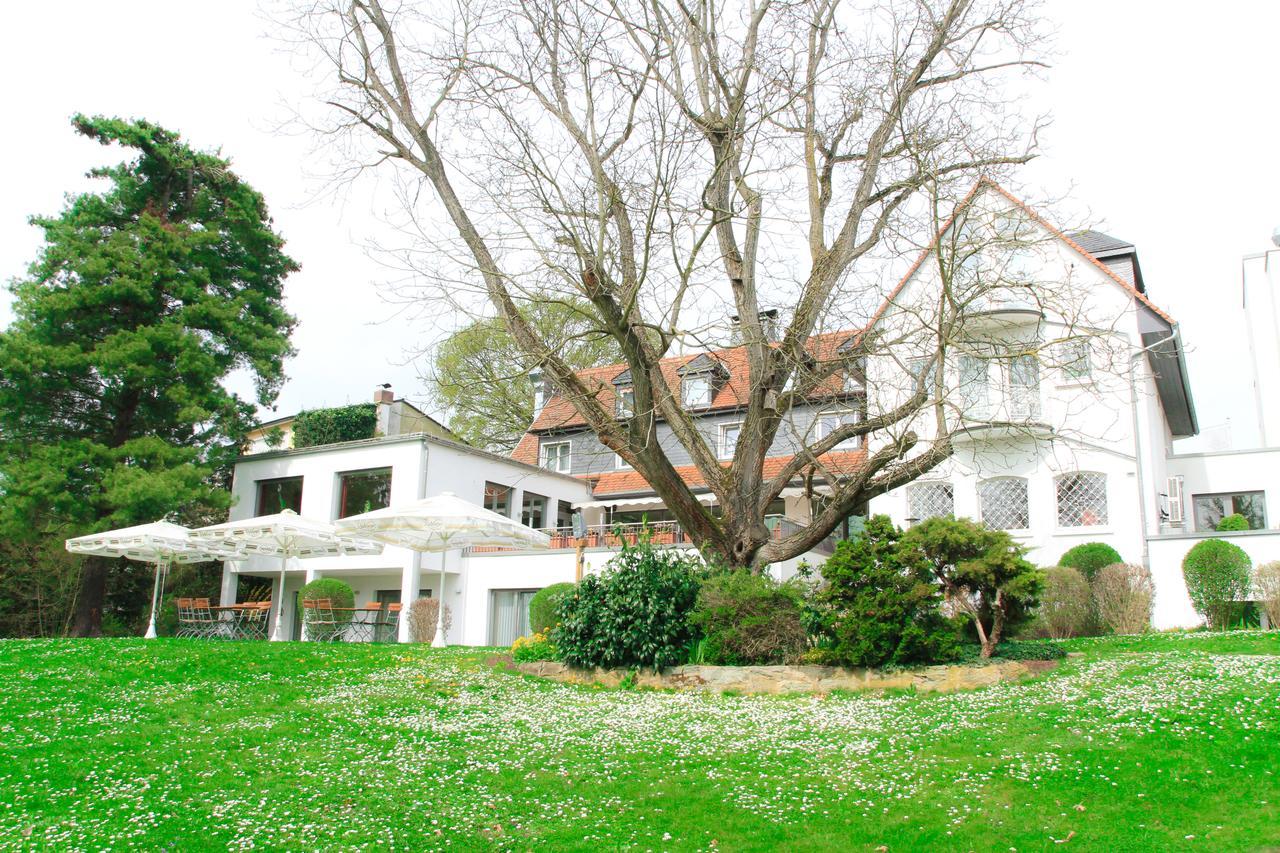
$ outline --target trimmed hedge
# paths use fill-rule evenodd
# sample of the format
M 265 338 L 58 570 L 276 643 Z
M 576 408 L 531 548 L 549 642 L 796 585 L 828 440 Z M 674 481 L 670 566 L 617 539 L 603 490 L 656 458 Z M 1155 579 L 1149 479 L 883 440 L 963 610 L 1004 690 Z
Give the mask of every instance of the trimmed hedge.
M 1195 544 L 1184 557 L 1182 568 L 1189 595 L 1195 608 L 1206 620 L 1210 627 L 1221 629 L 1227 627 L 1233 607 L 1249 592 L 1251 580 L 1250 575 L 1251 561 L 1246 552 L 1232 543 L 1218 539 L 1206 539 Z
M 565 596 L 572 594 L 575 584 L 570 582 L 563 582 L 550 585 L 536 592 L 530 601 L 529 608 L 530 631 L 535 634 L 546 633 L 560 622 L 559 611 L 560 605 Z
M 293 424 L 293 444 L 295 449 L 374 438 L 377 420 L 376 405 L 371 403 L 334 408 L 320 409 L 300 412 L 295 418 Z
M 1063 554 L 1059 561 L 1058 565 L 1062 567 L 1069 567 L 1077 569 L 1091 581 L 1100 570 L 1109 565 L 1124 562 L 1120 554 L 1112 546 L 1099 542 L 1089 542 L 1075 546 Z
M 1223 517 L 1216 527 L 1216 531 L 1222 532 L 1243 531 L 1250 529 L 1248 519 L 1243 515 L 1237 513 L 1233 513 Z

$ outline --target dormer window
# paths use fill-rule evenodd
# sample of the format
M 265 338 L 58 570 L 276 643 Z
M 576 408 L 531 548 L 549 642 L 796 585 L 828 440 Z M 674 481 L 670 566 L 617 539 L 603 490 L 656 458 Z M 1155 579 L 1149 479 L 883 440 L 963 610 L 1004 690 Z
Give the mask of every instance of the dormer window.
M 635 412 L 635 396 L 633 387 L 618 387 L 616 394 L 616 416 L 620 418 L 629 418 L 633 416 Z
M 682 403 L 686 409 L 704 409 L 710 407 L 718 391 L 728 377 L 728 372 L 721 362 L 704 354 L 687 363 L 677 371 L 680 377 L 680 395 Z
M 682 381 L 682 398 L 685 408 L 705 408 L 711 405 L 712 395 L 712 383 L 710 375 L 703 374 L 685 377 Z
M 551 397 L 553 392 L 550 382 L 540 370 L 535 368 L 530 374 L 530 380 L 533 386 L 534 397 L 533 414 L 535 419 L 538 417 Z

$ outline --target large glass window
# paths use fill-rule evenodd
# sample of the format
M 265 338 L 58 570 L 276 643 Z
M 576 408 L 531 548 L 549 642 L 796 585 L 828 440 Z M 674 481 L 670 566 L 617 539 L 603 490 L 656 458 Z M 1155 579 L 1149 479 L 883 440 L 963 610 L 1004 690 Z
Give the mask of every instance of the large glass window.
M 1225 516 L 1235 514 L 1243 515 L 1248 521 L 1250 529 L 1267 529 L 1264 493 L 1260 491 L 1193 495 L 1192 501 L 1195 515 L 1196 531 L 1213 531 Z
M 1026 479 L 1009 477 L 989 480 L 979 483 L 978 492 L 982 520 L 989 528 L 1018 530 L 1029 528 L 1029 503 Z
M 742 423 L 722 424 L 719 429 L 720 433 L 719 442 L 719 454 L 720 458 L 732 458 L 741 433 Z
M 340 492 L 338 518 L 342 518 L 387 507 L 390 501 L 391 479 L 391 469 L 372 470 L 343 473 L 339 475 L 340 481 Z
M 573 515 L 572 503 L 562 500 L 557 502 L 557 512 L 555 526 L 558 528 L 571 528 L 573 523 L 572 517 Z
M 834 410 L 820 413 L 816 419 L 814 431 L 816 441 L 822 441 L 844 426 L 858 423 L 858 413 L 853 410 Z M 837 443 L 834 447 L 841 448 L 855 447 L 858 442 L 858 436 L 850 436 Z
M 1026 354 L 1014 357 L 1009 364 L 1009 413 L 1012 418 L 1038 418 L 1040 413 L 1039 363 L 1035 355 Z
M 616 413 L 618 417 L 628 418 L 634 415 L 635 407 L 635 400 L 634 389 L 631 387 L 621 387 L 617 389 L 616 404 Z
M 544 496 L 526 491 L 523 495 L 521 518 L 521 523 L 526 526 L 540 529 L 545 526 L 548 499 Z
M 509 518 L 511 509 L 512 487 L 486 481 L 484 489 L 484 507 L 500 515 Z
M 541 445 L 542 468 L 562 473 L 571 473 L 571 443 L 567 441 L 545 443 Z
M 908 511 L 908 519 L 920 521 L 935 517 L 949 516 L 954 514 L 954 488 L 951 482 L 918 482 L 907 487 Z
M 989 360 L 984 358 L 970 355 L 961 355 L 958 362 L 959 382 L 959 398 L 961 410 L 964 416 L 976 418 L 986 418 L 989 414 L 988 405 L 989 401 L 988 386 Z
M 290 510 L 300 514 L 303 484 L 303 477 L 290 477 L 257 481 L 257 498 L 256 515 L 268 515 Z
M 701 375 L 685 377 L 681 382 L 683 403 L 686 408 L 705 408 L 711 404 L 712 390 L 711 376 Z
M 1097 473 L 1075 472 L 1055 477 L 1058 523 L 1059 527 L 1074 527 L 1103 525 L 1108 523 L 1108 513 L 1105 475 Z
M 1065 342 L 1063 346 L 1063 357 L 1062 370 L 1064 378 L 1070 381 L 1085 381 L 1091 378 L 1092 372 L 1091 345 L 1089 339 L 1076 339 Z

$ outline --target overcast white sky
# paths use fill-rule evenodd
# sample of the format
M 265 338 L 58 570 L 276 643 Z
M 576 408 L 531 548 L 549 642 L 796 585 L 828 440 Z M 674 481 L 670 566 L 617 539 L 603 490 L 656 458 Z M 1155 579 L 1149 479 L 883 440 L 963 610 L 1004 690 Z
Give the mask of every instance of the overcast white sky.
M 85 169 L 109 160 L 106 150 L 73 134 L 67 120 L 76 111 L 146 118 L 181 132 L 196 147 L 221 147 L 239 173 L 265 195 L 291 254 L 304 267 L 287 284 L 288 307 L 301 320 L 278 411 L 367 400 L 382 381 L 431 408 L 409 354 L 435 331 L 380 300 L 376 285 L 396 275 L 365 255 L 363 242 L 387 235 L 383 214 L 397 204 L 388 192 L 369 184 L 339 199 L 318 195 L 320 163 L 312 155 L 312 140 L 275 130 L 288 105 L 310 97 L 311 88 L 271 33 L 254 0 L 224 0 L 216 5 L 118 0 L 21 4 L 8 7 L 0 41 L 0 68 L 8 130 L 0 136 L 0 163 L 6 164 L 0 199 L 0 280 L 20 275 L 36 253 L 40 234 L 25 221 L 33 213 L 56 213 L 67 191 L 85 189 Z M 1265 249 L 1280 214 L 1280 3 L 1225 0 L 1183 15 L 1174 3 L 1104 0 L 1047 0 L 1046 13 L 1059 26 L 1059 55 L 1043 92 L 1055 121 L 1045 138 L 1046 156 L 1029 170 L 1026 182 L 1049 198 L 1070 195 L 1075 210 L 1108 232 L 1137 244 L 1150 296 L 1182 323 L 1201 426 L 1208 430 L 1231 419 L 1237 443 L 1248 444 L 1256 435 L 1240 316 L 1240 256 Z M 11 320 L 6 294 L 0 300 L 0 327 Z

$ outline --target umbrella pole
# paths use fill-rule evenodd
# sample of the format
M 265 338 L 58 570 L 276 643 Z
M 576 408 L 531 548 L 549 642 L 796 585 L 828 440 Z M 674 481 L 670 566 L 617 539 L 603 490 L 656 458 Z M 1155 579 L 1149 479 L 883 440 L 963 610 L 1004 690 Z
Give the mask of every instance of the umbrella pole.
M 275 619 L 271 641 L 282 641 L 282 617 L 284 605 L 284 592 L 287 563 L 289 556 L 287 548 L 282 555 L 277 597 Z
M 144 635 L 144 639 L 155 639 L 157 635 L 156 625 L 157 603 L 161 588 L 161 580 L 164 562 L 164 557 L 156 562 L 156 568 L 151 605 L 149 623 L 146 631 Z
M 438 589 L 440 598 L 439 600 L 436 630 L 432 645 L 434 647 L 446 647 L 447 643 L 444 634 L 444 620 L 445 598 L 444 590 L 445 576 L 445 567 L 448 551 L 443 549 L 440 553 L 441 560 L 440 564 Z

